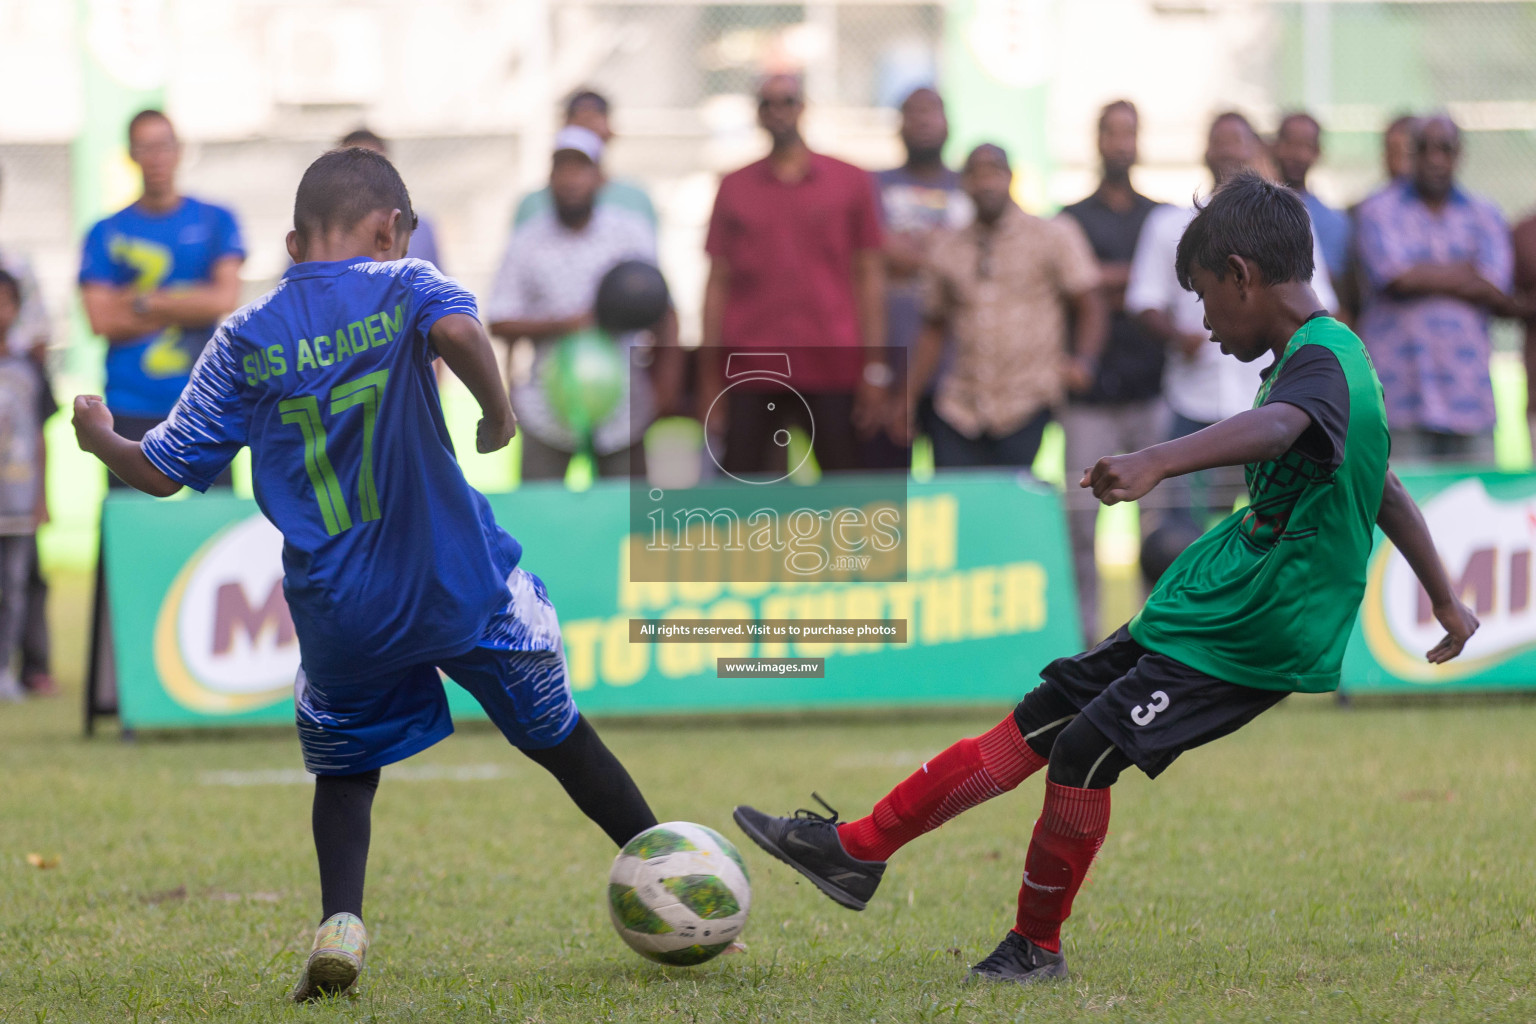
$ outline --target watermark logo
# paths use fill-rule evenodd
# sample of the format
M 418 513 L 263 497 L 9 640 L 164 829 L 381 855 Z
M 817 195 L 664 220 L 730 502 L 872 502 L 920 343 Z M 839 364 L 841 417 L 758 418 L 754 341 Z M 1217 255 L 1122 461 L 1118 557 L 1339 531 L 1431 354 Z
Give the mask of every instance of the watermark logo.
M 154 642 L 155 667 L 167 692 L 184 707 L 210 714 L 236 714 L 270 705 L 289 697 L 300 659 L 296 633 L 282 592 L 281 535 L 263 516 L 255 515 L 233 524 L 210 539 L 182 568 L 164 599 L 156 623 Z
M 720 353 L 724 378 L 709 401 L 698 448 L 663 453 L 647 448 L 648 473 L 632 475 L 628 562 L 632 582 L 898 581 L 906 578 L 908 448 L 905 441 L 904 353 L 897 352 L 871 370 L 861 349 L 802 347 Z
M 793 387 L 790 356 L 785 352 L 737 352 L 727 354 L 725 374 L 726 385 L 714 398 L 705 417 L 706 424 L 718 422 L 731 405 L 737 406 L 736 415 L 746 414 L 767 425 L 768 443 L 784 452 L 785 471 L 775 474 L 773 470 L 757 475 L 739 475 L 727 466 L 732 462 L 720 432 L 705 431 L 706 450 L 715 467 L 733 480 L 751 486 L 767 486 L 786 481 L 804 468 L 815 446 L 816 428 L 814 412 L 806 398 Z M 792 437 L 788 424 L 801 424 L 808 434 L 806 443 L 798 453 L 790 453 Z

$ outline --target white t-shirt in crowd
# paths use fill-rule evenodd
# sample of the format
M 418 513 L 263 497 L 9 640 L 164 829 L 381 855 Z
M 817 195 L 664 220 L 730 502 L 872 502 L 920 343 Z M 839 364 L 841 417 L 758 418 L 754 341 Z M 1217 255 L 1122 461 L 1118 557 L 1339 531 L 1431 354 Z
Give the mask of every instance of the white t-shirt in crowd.
M 643 216 L 616 205 L 597 205 L 583 229 L 566 228 L 552 209 L 537 213 L 514 229 L 483 310 L 487 321 L 565 319 L 592 312 L 601 278 L 618 263 L 633 259 L 657 263 L 655 230 Z M 543 365 L 555 349 L 553 338 L 536 344 L 532 379 L 514 384 L 510 398 L 522 427 L 550 445 L 571 452 L 581 443 L 554 413 L 539 383 Z M 637 442 L 651 418 L 652 396 L 646 388 L 643 375 L 635 376 L 636 391 L 627 388 L 621 405 L 593 431 L 592 444 L 596 455 L 612 454 Z M 616 340 L 627 350 L 636 336 L 630 333 Z
M 1156 309 L 1168 315 L 1177 331 L 1205 335 L 1203 307 L 1193 294 L 1179 286 L 1174 266 L 1179 239 L 1196 212 L 1193 208 L 1158 206 L 1147 216 L 1134 254 L 1125 297 L 1125 309 L 1133 315 Z M 1172 411 L 1197 422 L 1212 423 L 1250 409 L 1261 382 L 1260 372 L 1271 361 L 1263 357 L 1246 364 L 1223 352 L 1214 344 L 1205 344 L 1192 357 L 1169 349 L 1163 380 L 1164 396 Z M 1311 283 L 1323 308 L 1335 311 L 1338 303 L 1314 230 L 1314 275 Z

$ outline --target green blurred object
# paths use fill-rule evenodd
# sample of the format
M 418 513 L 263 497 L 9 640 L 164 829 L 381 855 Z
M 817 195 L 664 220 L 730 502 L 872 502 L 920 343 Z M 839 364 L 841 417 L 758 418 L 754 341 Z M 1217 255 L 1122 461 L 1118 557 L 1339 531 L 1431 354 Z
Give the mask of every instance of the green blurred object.
M 619 406 L 624 396 L 626 363 L 622 350 L 607 332 L 597 328 L 588 328 L 564 336 L 540 369 L 540 384 L 555 415 L 587 445 L 594 428 L 606 420 Z

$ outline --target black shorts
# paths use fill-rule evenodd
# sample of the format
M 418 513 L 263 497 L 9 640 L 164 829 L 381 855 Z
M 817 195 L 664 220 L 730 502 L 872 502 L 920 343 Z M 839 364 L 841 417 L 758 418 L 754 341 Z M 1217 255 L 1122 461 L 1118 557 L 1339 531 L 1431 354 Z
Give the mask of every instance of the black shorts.
M 1124 627 L 1084 654 L 1052 661 L 1041 673 L 1044 683 L 1068 701 L 1149 777 L 1156 777 L 1184 752 L 1230 734 L 1285 698 L 1289 693 L 1242 686 L 1218 679 L 1139 645 Z

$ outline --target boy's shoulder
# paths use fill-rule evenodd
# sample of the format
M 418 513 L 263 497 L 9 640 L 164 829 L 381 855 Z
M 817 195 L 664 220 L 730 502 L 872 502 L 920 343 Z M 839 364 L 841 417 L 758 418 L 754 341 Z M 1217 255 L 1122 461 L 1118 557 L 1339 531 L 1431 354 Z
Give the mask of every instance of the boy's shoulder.
M 286 278 L 279 281 L 272 289 L 231 313 L 216 330 L 209 344 L 214 344 L 222 340 L 232 339 L 248 328 L 260 328 L 264 319 L 275 314 L 274 303 L 286 292 L 295 286 L 295 282 Z
M 344 272 L 352 272 L 372 276 L 397 277 L 407 278 L 424 273 L 431 276 L 442 276 L 433 264 L 425 260 L 408 256 L 390 261 L 360 260 L 349 263 L 344 268 Z

